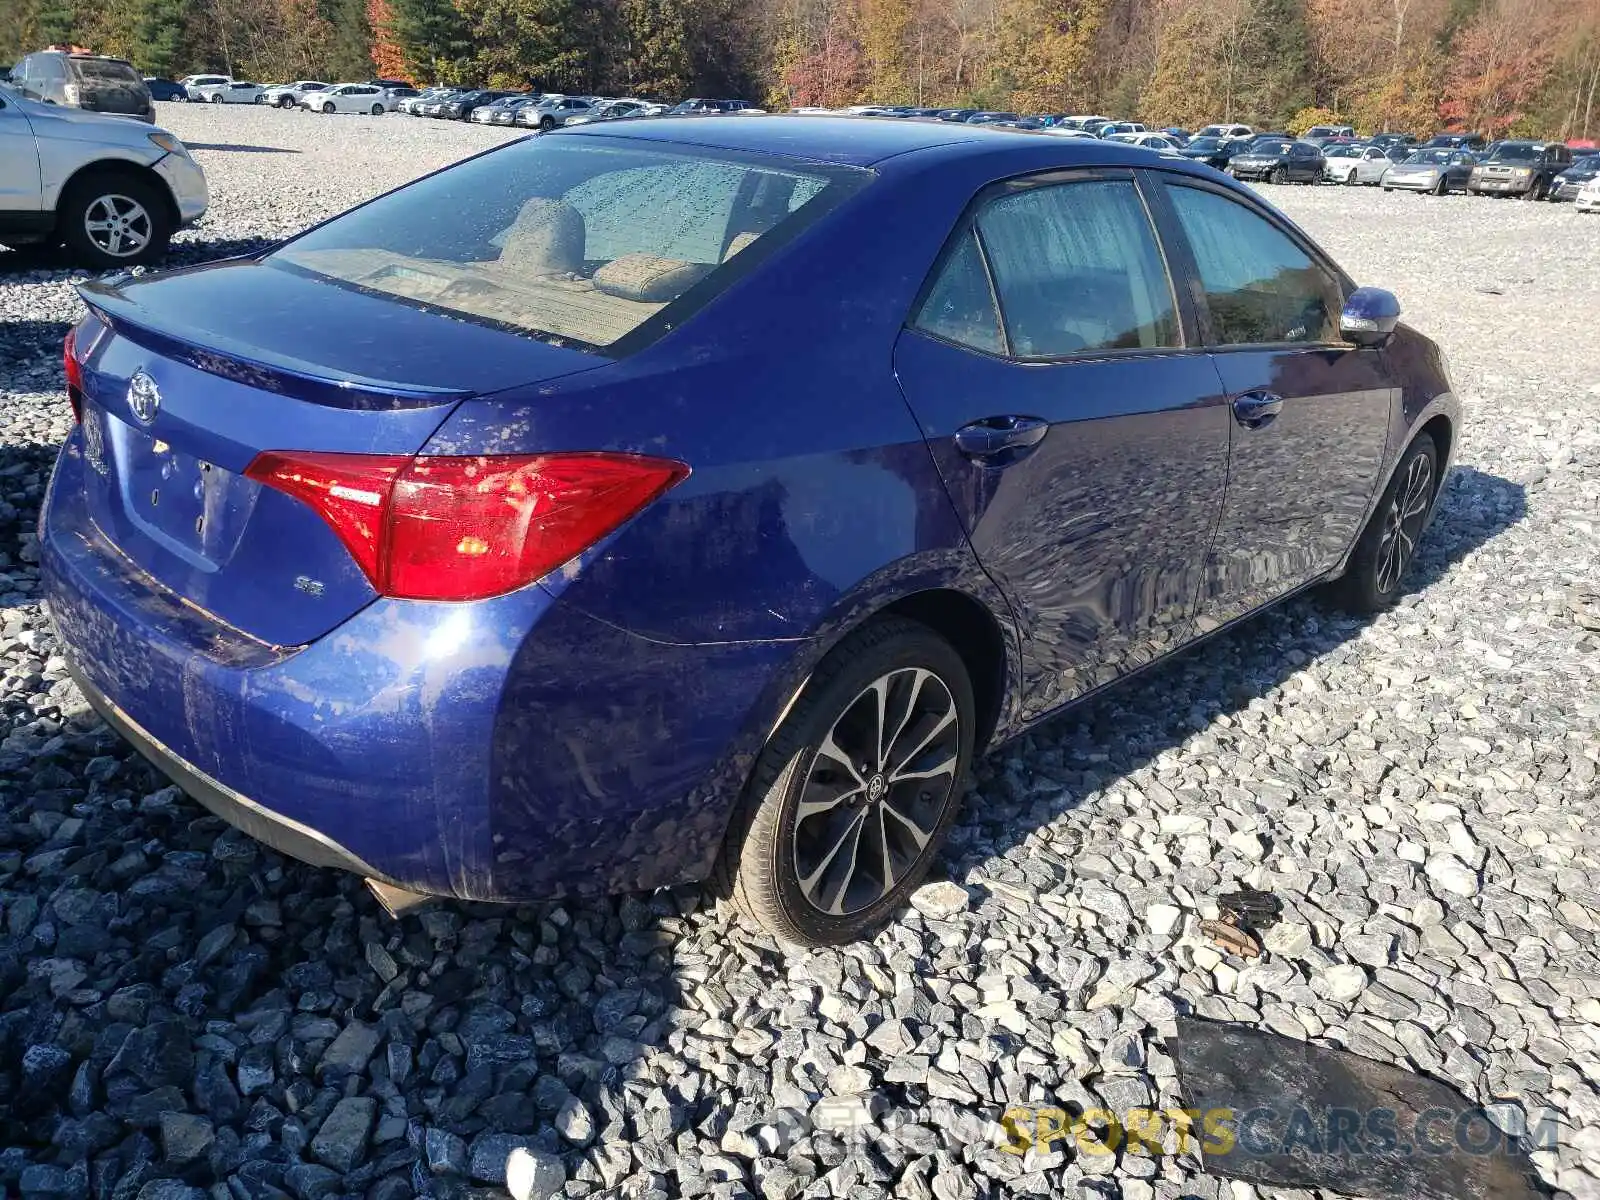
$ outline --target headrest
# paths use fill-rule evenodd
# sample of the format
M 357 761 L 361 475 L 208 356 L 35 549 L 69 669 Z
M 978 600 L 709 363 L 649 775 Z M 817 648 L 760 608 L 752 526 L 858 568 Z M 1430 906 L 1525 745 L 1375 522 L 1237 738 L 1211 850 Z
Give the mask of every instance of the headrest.
M 593 282 L 597 290 L 605 294 L 634 301 L 662 303 L 673 300 L 708 274 L 712 268 L 710 264 L 700 264 L 643 254 L 626 254 L 599 268 L 594 274 Z

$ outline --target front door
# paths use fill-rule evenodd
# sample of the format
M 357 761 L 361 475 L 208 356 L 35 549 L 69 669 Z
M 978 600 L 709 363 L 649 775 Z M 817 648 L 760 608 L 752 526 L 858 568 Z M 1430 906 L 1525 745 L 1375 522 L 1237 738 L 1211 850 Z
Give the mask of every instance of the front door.
M 1357 536 L 1383 465 L 1392 408 L 1399 398 L 1380 349 L 1359 349 L 1340 340 L 1338 323 L 1344 295 L 1340 276 L 1287 228 L 1222 188 L 1170 177 L 1166 191 L 1176 222 L 1178 253 L 1191 255 L 1217 371 L 1233 409 L 1232 443 L 1226 499 L 1198 613 L 1202 632 L 1234 619 L 1333 569 Z
M 1140 187 L 1129 172 L 1069 172 L 997 186 L 982 195 L 950 244 L 910 328 L 897 343 L 895 368 L 982 564 L 1008 595 L 1025 636 L 1025 710 L 1036 715 L 1109 681 L 1186 640 L 1205 559 L 1225 488 L 1230 416 L 1209 357 L 1198 346 L 1173 289 Z

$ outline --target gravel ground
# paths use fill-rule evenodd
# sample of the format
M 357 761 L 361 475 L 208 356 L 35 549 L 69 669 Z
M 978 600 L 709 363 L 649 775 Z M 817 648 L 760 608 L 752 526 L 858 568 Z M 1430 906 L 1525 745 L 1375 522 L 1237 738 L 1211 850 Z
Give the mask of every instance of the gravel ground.
M 68 681 L 37 598 L 35 511 L 67 417 L 58 344 L 79 311 L 68 273 L 42 258 L 0 254 L 0 1192 L 30 1197 L 162 1200 L 457 1196 L 501 1182 L 511 1145 L 533 1148 L 539 1189 L 568 1195 L 973 1198 L 1014 1194 L 1228 1199 L 1313 1195 L 1208 1179 L 1190 1153 L 1000 1153 L 982 1122 L 1012 1103 L 1114 1108 L 1179 1101 L 1165 1038 L 1185 1010 L 1335 1045 L 1451 1081 L 1475 1099 L 1554 1107 L 1563 1121 L 1559 1147 L 1534 1156 L 1547 1183 L 1576 1197 L 1600 1196 L 1600 804 L 1595 793 L 1600 652 L 1600 384 L 1592 348 L 1600 295 L 1600 220 L 1548 205 L 1292 187 L 1267 190 L 1364 281 L 1394 288 L 1416 324 L 1446 346 L 1468 409 L 1462 456 L 1402 606 L 1367 624 L 1297 601 L 988 757 L 944 863 L 949 881 L 924 888 L 912 913 L 868 945 L 790 955 L 719 916 L 696 890 L 514 911 L 450 906 L 390 924 L 356 880 L 292 864 L 226 828 L 155 776 L 88 713 Z M 203 226 L 182 236 L 178 262 L 236 252 L 508 136 L 454 123 L 161 106 L 208 170 L 215 203 Z M 1240 882 L 1272 889 L 1286 906 L 1257 963 L 1222 958 L 1195 927 Z M 868 1097 L 854 1104 L 884 1118 L 872 1138 L 845 1138 L 835 1097 Z

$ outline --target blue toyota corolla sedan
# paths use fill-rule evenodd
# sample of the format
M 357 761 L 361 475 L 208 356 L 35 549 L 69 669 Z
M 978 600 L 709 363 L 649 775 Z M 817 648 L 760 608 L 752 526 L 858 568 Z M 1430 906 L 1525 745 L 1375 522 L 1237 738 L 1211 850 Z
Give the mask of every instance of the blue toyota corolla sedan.
M 1392 294 L 1355 285 L 1306 235 L 1247 189 L 1204 166 L 1122 145 L 935 123 L 773 116 L 590 124 L 505 145 L 374 200 L 256 257 L 81 287 L 90 312 L 67 339 L 65 367 L 76 421 L 51 482 L 40 531 L 50 607 L 82 692 L 111 724 L 201 803 L 287 855 L 364 875 L 396 910 L 426 894 L 502 902 L 713 878 L 741 911 L 790 943 L 843 942 L 887 919 L 927 871 L 954 817 L 972 756 L 1170 653 L 1320 581 L 1366 611 L 1395 599 L 1454 453 L 1460 416 L 1440 350 L 1402 323 Z

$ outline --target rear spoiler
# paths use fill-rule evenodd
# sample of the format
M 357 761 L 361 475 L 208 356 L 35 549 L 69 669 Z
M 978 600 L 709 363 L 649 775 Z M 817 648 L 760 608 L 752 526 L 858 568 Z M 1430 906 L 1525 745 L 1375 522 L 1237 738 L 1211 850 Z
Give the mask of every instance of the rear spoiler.
M 196 337 L 196 331 L 176 328 L 123 295 L 118 288 L 119 277 L 79 284 L 77 290 L 84 303 L 99 320 L 130 341 L 206 373 L 263 390 L 290 395 L 332 407 L 369 410 L 390 410 L 452 404 L 477 394 L 470 390 L 433 388 L 345 374 L 336 375 L 305 361 L 243 345 L 208 330 Z

